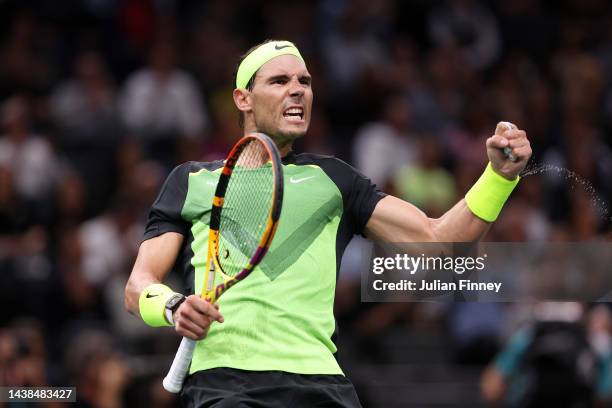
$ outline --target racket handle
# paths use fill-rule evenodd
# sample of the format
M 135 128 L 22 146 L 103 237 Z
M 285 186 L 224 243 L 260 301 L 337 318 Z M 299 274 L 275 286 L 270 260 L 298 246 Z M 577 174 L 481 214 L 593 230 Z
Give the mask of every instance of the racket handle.
M 510 130 L 516 127 L 516 126 L 509 122 L 499 122 L 496 129 L 495 133 L 497 134 L 501 134 L 504 130 Z M 517 162 L 517 157 L 512 153 L 512 149 L 509 147 L 504 147 L 503 149 L 503 153 L 506 158 L 513 162 Z
M 187 374 L 191 361 L 196 344 L 196 341 L 183 337 L 168 373 L 163 381 L 163 386 L 168 392 L 177 394 L 182 389 L 182 385 Z
M 512 149 L 508 147 L 505 147 L 503 150 L 503 154 L 504 154 L 506 158 L 513 162 L 516 162 L 517 160 L 516 156 L 512 153 Z

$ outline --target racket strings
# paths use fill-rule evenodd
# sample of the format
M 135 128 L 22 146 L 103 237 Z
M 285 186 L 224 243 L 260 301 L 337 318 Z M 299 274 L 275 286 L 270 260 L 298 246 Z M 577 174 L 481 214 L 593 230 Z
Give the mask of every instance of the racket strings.
M 235 169 L 237 168 L 248 169 L 257 169 L 269 163 L 270 159 L 269 155 L 267 151 L 263 145 L 259 141 L 253 140 L 245 146 L 240 155 L 237 161 Z
M 234 276 L 243 270 L 249 263 L 259 246 L 260 240 L 266 229 L 273 197 L 274 181 L 274 176 L 268 153 L 264 146 L 257 140 L 253 140 L 244 148 L 239 157 L 229 180 L 224 199 L 224 203 L 221 213 L 219 232 L 220 236 L 219 245 L 219 263 L 224 274 L 230 277 Z

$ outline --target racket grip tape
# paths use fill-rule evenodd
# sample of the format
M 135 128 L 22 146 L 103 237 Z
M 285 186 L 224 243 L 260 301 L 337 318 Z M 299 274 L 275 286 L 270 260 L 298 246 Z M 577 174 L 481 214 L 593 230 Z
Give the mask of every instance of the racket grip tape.
M 499 122 L 496 128 L 495 134 L 499 135 L 503 133 L 503 131 L 508 130 L 510 130 L 516 128 L 516 126 L 510 122 L 501 121 L 503 122 Z M 518 159 L 512 152 L 511 148 L 507 146 L 503 148 L 503 153 L 506 158 L 515 163 Z
M 512 149 L 509 147 L 504 147 L 503 152 L 506 158 L 513 162 L 516 162 L 517 160 L 516 156 L 512 153 Z
M 163 385 L 164 389 L 171 393 L 178 393 L 182 389 L 182 385 L 189 369 L 189 368 L 196 344 L 196 341 L 183 337 L 168 373 L 163 381 Z

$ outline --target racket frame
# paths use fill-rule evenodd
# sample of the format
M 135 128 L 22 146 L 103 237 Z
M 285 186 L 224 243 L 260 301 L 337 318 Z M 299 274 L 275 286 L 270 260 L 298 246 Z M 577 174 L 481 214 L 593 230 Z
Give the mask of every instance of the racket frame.
M 267 135 L 260 133 L 251 133 L 238 141 L 231 151 L 226 160 L 217 184 L 211 210 L 207 264 L 211 266 L 207 270 L 203 281 L 207 284 L 203 286 L 202 297 L 212 304 L 228 289 L 248 276 L 261 261 L 267 252 L 278 227 L 278 223 L 282 206 L 284 182 L 281 157 L 274 143 Z M 219 259 L 219 229 L 226 190 L 240 155 L 247 146 L 257 141 L 265 148 L 268 155 L 271 159 L 272 172 L 276 188 L 273 191 L 272 200 L 265 229 L 259 241 L 257 249 L 252 256 L 248 264 L 238 273 L 232 277 L 225 275 Z M 224 281 L 213 288 L 215 276 L 217 269 L 221 274 Z
M 284 182 L 282 164 L 279 152 L 274 143 L 267 135 L 260 133 L 251 133 L 238 141 L 226 159 L 216 188 L 211 211 L 206 267 L 201 296 L 213 305 L 225 291 L 248 276 L 261 261 L 267 252 L 278 227 L 283 198 Z M 229 277 L 223 273 L 219 260 L 219 229 L 225 193 L 231 176 L 241 153 L 249 144 L 254 142 L 256 138 L 265 148 L 271 160 L 274 181 L 276 187 L 273 191 L 272 204 L 269 212 L 265 230 L 259 242 L 258 247 L 245 268 L 233 277 Z M 188 373 L 192 358 L 197 342 L 184 336 L 168 372 L 163 381 L 163 386 L 168 392 L 175 393 L 180 392 L 184 380 Z M 217 269 L 222 273 L 224 281 L 214 288 L 215 276 Z

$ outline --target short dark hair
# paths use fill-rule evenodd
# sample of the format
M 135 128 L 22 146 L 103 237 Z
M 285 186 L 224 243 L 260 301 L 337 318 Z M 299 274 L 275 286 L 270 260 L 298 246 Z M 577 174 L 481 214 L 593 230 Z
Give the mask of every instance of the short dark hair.
M 242 55 L 240 57 L 235 67 L 233 77 L 234 81 L 234 85 L 236 83 L 237 75 L 239 67 L 246 57 L 250 54 L 256 49 L 265 44 L 275 41 L 279 41 L 280 40 L 268 39 L 252 47 Z M 253 73 L 253 74 L 247 83 L 246 88 L 247 90 L 252 91 L 254 85 L 254 81 L 257 74 L 258 70 Z M 240 128 L 244 128 L 244 113 L 241 111 L 239 111 L 239 117 L 238 121 Z

